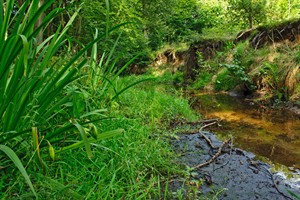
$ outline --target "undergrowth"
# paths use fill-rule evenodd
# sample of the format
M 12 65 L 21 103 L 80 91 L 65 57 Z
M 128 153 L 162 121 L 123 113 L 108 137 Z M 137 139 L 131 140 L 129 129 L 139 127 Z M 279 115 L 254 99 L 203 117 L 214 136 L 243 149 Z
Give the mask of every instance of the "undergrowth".
M 181 174 L 185 172 L 177 166 L 175 162 L 176 159 L 166 138 L 170 121 L 177 119 L 183 119 L 191 121 L 197 119 L 197 117 L 190 108 L 187 101 L 174 89 L 172 85 L 165 84 L 167 77 L 163 77 L 139 84 L 131 88 L 120 96 L 116 101 L 112 102 L 108 109 L 109 115 L 112 119 L 102 120 L 98 131 L 103 132 L 116 129 L 120 127 L 124 128 L 124 133 L 111 139 L 103 140 L 96 143 L 91 143 L 91 149 L 94 156 L 90 160 L 86 155 L 85 149 L 81 148 L 75 150 L 67 151 L 56 156 L 55 160 L 48 159 L 44 161 L 47 168 L 46 173 L 36 173 L 34 168 L 28 168 L 28 173 L 32 175 L 31 179 L 38 191 L 38 197 L 42 199 L 147 199 L 162 198 L 162 190 L 160 182 L 165 181 L 173 174 Z M 34 197 L 27 188 L 25 184 L 20 178 L 12 179 L 4 175 L 9 169 L 4 169 L 0 179 L 3 200 L 4 199 L 14 198 L 19 199 L 27 199 Z M 131 76 L 118 79 L 117 86 L 121 88 L 131 82 L 150 77 L 140 76 Z

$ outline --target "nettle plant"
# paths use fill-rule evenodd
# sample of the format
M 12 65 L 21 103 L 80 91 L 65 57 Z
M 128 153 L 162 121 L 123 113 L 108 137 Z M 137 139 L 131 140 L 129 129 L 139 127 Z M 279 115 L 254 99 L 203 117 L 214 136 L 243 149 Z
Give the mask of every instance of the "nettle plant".
M 247 73 L 248 67 L 244 65 L 241 61 L 241 57 L 244 55 L 241 52 L 240 48 L 236 47 L 238 48 L 234 51 L 233 60 L 232 62 L 228 64 L 224 64 L 224 65 L 233 79 L 238 83 L 236 84 L 243 84 L 249 91 L 253 91 L 256 87 L 255 86 L 252 82 L 251 79 Z M 247 46 L 242 46 L 242 50 L 243 49 Z

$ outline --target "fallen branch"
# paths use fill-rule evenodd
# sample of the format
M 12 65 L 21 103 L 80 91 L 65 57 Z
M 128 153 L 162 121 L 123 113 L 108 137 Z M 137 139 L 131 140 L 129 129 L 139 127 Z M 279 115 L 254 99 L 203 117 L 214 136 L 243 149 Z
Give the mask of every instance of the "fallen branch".
M 185 124 L 193 125 L 203 123 L 201 124 L 206 123 L 217 122 L 221 120 L 218 118 L 214 118 L 216 119 L 209 119 L 201 120 L 194 122 L 188 122 Z
M 214 119 L 211 119 L 201 120 L 200 123 L 206 123 L 217 122 L 221 120 L 218 118 Z
M 233 144 L 233 138 L 230 138 L 231 142 L 232 142 L 230 146 L 229 158 L 226 162 L 226 163 L 213 170 L 214 171 L 215 171 L 222 168 L 227 165 L 230 161 L 232 156 Z
M 230 138 L 226 140 L 225 140 L 221 146 L 219 147 L 218 151 L 211 159 L 204 163 L 198 165 L 192 168 L 194 169 L 203 167 L 210 164 L 211 163 L 221 154 L 222 150 L 226 144 L 228 144 L 231 140 L 231 138 Z
M 216 148 L 212 143 L 210 139 L 204 134 L 203 133 L 203 129 L 209 126 L 216 124 L 217 122 L 216 121 L 211 123 L 210 123 L 201 127 L 199 132 L 200 132 L 201 135 L 207 142 L 211 147 L 211 148 L 216 149 Z
M 200 131 L 196 130 L 198 129 L 182 130 L 178 129 L 175 131 L 173 132 L 175 133 L 190 134 L 188 135 L 197 134 L 200 132 L 205 139 L 206 140 L 210 143 L 211 146 L 213 146 L 209 139 L 203 134 L 202 133 L 203 129 L 207 127 L 217 123 L 218 121 L 217 119 L 213 119 L 214 122 L 205 125 L 200 128 Z M 216 147 L 211 147 L 214 148 Z
M 204 134 L 200 132 L 201 135 L 207 142 L 211 147 L 211 148 L 215 149 L 218 147 L 215 147 L 209 138 Z
M 219 121 L 214 121 L 214 122 L 207 124 L 201 127 L 199 131 L 200 133 L 204 130 L 203 129 L 208 127 L 217 123 Z

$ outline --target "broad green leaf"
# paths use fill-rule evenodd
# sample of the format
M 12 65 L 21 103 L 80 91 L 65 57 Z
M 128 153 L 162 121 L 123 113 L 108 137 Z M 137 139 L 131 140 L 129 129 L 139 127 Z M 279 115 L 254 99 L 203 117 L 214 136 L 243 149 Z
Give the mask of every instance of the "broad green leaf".
M 88 140 L 86 131 L 85 130 L 80 124 L 75 122 L 74 124 L 77 128 L 82 138 L 82 140 L 84 144 L 88 157 L 91 159 L 93 155 L 92 154 L 92 153 L 89 140 Z

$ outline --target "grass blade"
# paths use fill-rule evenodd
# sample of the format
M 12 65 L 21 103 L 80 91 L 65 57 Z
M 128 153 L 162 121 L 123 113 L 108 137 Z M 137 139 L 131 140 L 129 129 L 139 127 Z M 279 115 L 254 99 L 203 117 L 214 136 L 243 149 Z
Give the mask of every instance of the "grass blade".
M 84 144 L 87 154 L 89 159 L 91 159 L 93 155 L 92 154 L 91 148 L 90 146 L 90 142 L 88 140 L 86 132 L 82 126 L 78 123 L 73 124 L 76 126 L 81 135 L 83 144 Z
M 135 82 L 127 86 L 117 93 L 115 95 L 111 100 L 111 101 L 115 100 L 118 96 L 130 88 L 140 83 L 147 81 L 152 81 L 156 79 L 154 78 L 145 78 L 147 79 L 143 79 Z
M 12 149 L 4 145 L 0 145 L 0 150 L 4 152 L 12 161 L 19 170 L 23 176 L 25 180 L 29 186 L 31 190 L 35 196 L 36 198 L 37 196 L 37 195 L 35 191 L 32 183 L 23 165 L 18 157 Z
M 122 129 L 117 129 L 115 130 L 109 131 L 99 134 L 98 133 L 97 140 L 95 138 L 91 137 L 90 139 L 89 137 L 87 142 L 90 144 L 94 142 L 95 142 L 106 139 L 113 137 L 114 137 L 123 133 L 125 131 Z M 80 141 L 73 144 L 63 148 L 63 149 L 60 150 L 55 152 L 55 154 L 62 153 L 69 150 L 74 149 L 76 149 L 85 145 L 83 141 Z

